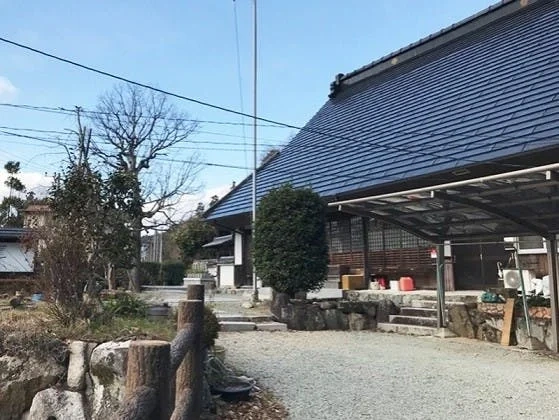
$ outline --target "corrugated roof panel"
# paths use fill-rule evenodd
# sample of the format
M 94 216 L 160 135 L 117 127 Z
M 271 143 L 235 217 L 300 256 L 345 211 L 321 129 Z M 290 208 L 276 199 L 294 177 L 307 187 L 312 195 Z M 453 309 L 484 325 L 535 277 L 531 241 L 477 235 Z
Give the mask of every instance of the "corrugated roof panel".
M 289 181 L 296 187 L 309 185 L 323 196 L 341 195 L 358 189 L 369 188 L 410 177 L 421 176 L 474 163 L 491 161 L 522 152 L 559 144 L 559 139 L 541 138 L 558 135 L 559 87 L 559 3 L 548 0 L 541 0 L 535 4 L 418 57 L 402 63 L 344 90 L 328 101 L 284 149 L 276 159 L 259 171 L 257 196 L 261 197 L 274 187 Z M 251 199 L 251 183 L 246 181 L 210 211 L 209 218 L 218 218 L 250 211 Z

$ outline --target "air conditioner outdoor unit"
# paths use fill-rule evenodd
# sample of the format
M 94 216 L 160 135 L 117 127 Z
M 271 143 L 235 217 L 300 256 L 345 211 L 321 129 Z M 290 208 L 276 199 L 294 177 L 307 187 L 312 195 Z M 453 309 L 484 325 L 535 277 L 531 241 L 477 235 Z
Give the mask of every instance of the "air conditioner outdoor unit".
M 510 288 L 514 289 L 521 290 L 521 285 L 520 274 L 518 269 L 503 269 L 503 280 L 505 288 Z M 532 279 L 535 278 L 535 273 L 530 270 L 522 270 L 522 277 L 524 281 L 525 291 L 528 292 L 532 290 Z

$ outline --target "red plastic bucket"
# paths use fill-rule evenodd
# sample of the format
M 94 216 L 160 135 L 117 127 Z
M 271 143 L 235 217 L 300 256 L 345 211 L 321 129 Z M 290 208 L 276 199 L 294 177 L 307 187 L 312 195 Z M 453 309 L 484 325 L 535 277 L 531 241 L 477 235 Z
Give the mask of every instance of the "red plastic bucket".
M 399 286 L 401 291 L 411 291 L 415 289 L 414 284 L 413 278 L 411 277 L 401 277 L 399 281 Z

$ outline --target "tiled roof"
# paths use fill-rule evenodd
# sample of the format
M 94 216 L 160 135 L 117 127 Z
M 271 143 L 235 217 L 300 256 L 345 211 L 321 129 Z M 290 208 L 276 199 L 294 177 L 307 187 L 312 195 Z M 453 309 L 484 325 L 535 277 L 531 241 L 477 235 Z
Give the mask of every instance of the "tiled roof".
M 342 90 L 329 100 L 281 152 L 278 156 L 260 170 L 257 177 L 258 197 L 262 197 L 272 188 L 288 182 L 295 186 L 309 186 L 325 197 L 342 196 L 351 192 L 483 162 L 490 162 L 527 152 L 559 145 L 559 1 L 541 0 L 533 4 L 414 58 L 403 62 Z M 243 182 L 208 212 L 208 218 L 213 219 L 249 212 L 251 207 L 251 182 Z

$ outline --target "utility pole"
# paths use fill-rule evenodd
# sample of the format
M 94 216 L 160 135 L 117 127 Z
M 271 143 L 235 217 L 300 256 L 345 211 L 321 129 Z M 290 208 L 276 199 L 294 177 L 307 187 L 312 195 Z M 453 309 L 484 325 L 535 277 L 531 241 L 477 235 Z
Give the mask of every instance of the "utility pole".
M 253 45 L 254 49 L 253 68 L 253 146 L 253 164 L 252 187 L 252 235 L 253 245 L 255 240 L 256 202 L 256 193 L 257 185 L 256 181 L 257 163 L 257 44 L 257 0 L 253 0 Z M 254 262 L 254 253 L 252 253 L 252 271 L 253 293 L 253 301 L 258 302 L 258 294 L 257 277 Z

